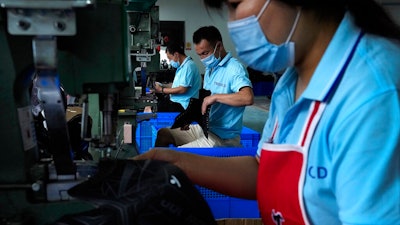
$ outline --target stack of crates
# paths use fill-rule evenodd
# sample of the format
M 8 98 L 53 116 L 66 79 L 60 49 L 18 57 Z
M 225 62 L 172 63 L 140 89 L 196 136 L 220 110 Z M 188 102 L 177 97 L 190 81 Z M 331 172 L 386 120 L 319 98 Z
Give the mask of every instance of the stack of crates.
M 152 125 L 151 121 L 142 121 L 138 126 L 136 129 L 136 142 L 138 146 L 138 149 L 139 153 L 143 153 L 153 147 L 154 147 L 155 138 L 157 134 L 157 130 L 155 126 Z
M 164 127 L 168 127 L 172 125 L 176 116 L 180 113 L 176 112 L 169 112 L 167 113 L 157 113 L 157 118 L 155 118 L 148 120 L 141 121 L 138 125 L 136 129 L 136 141 L 138 145 L 139 149 L 138 148 L 139 153 L 147 152 L 150 148 L 154 147 L 155 139 L 156 138 L 158 129 Z
M 227 218 L 259 218 L 260 216 L 257 203 L 255 200 L 248 200 L 230 197 L 206 188 L 198 186 L 199 191 L 207 202 L 208 203 L 213 214 L 216 219 Z M 243 127 L 241 135 L 241 142 L 244 148 L 233 148 L 229 147 L 211 148 L 175 148 L 176 150 L 181 151 L 189 152 L 202 155 L 222 157 L 241 156 L 247 155 L 250 156 L 255 156 L 260 137 L 259 133 L 247 127 Z M 154 146 L 155 139 L 157 134 L 157 130 L 163 127 L 169 127 L 173 124 L 175 117 L 180 113 L 157 113 L 157 118 L 151 119 L 147 121 L 142 121 L 138 126 L 136 132 L 136 140 L 139 147 L 139 153 L 144 153 Z

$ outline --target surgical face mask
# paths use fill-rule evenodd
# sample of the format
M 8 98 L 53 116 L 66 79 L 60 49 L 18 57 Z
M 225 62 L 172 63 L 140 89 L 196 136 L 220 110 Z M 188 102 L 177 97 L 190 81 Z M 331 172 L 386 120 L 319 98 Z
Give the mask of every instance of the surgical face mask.
M 170 60 L 170 65 L 174 68 L 178 68 L 180 65 L 180 63 L 176 61 L 172 60 Z
M 228 29 L 232 40 L 236 47 L 236 50 L 239 58 L 251 68 L 259 71 L 268 72 L 278 72 L 294 65 L 295 50 L 293 42 L 289 42 L 297 25 L 300 15 L 300 11 L 298 11 L 296 18 L 288 37 L 285 43 L 278 45 L 273 44 L 268 41 L 258 21 L 270 2 L 270 0 L 268 0 L 264 5 L 257 17 L 253 15 L 252 16 L 235 21 L 228 22 Z
M 201 61 L 206 68 L 210 68 L 210 69 L 216 66 L 219 62 L 221 60 L 220 57 L 218 58 L 215 57 L 215 52 L 218 45 L 219 44 L 217 44 L 214 49 L 213 54 L 210 55 L 205 58 L 201 59 Z

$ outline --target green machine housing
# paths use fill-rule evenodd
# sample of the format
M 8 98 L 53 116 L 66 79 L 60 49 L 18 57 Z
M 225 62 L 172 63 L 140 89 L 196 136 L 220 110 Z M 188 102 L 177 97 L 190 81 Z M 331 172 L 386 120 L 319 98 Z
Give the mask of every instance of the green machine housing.
M 158 8 L 155 4 L 156 0 L 40 0 L 0 0 L 0 100 L 5 110 L 0 118 L 0 142 L 2 146 L 0 150 L 0 224 L 51 224 L 64 215 L 81 212 L 94 208 L 91 204 L 70 198 L 66 193 L 67 189 L 88 177 L 71 174 L 73 178 L 66 178 L 53 171 L 51 158 L 40 158 L 31 111 L 31 96 L 30 91 L 33 76 L 38 65 L 34 60 L 35 56 L 32 40 L 36 35 L 30 34 L 16 35 L 8 30 L 9 13 L 28 13 L 34 10 L 46 13 L 60 6 L 64 10 L 73 10 L 76 16 L 76 35 L 54 35 L 56 40 L 56 76 L 68 94 L 75 96 L 97 96 L 94 101 L 88 97 L 89 108 L 94 107 L 98 111 L 102 111 L 102 99 L 105 95 L 114 97 L 111 108 L 113 120 L 117 126 L 121 126 L 120 118 L 126 118 L 126 114 L 119 117 L 118 110 L 125 109 L 129 111 L 128 115 L 135 117 L 136 110 L 140 110 L 146 105 L 153 105 L 155 100 L 152 96 L 137 94 L 136 72 L 140 71 L 142 76 L 159 69 L 159 54 L 156 50 L 159 32 Z M 80 162 L 72 162 L 77 170 L 96 171 L 96 162 Z M 17 24 L 23 29 L 29 30 L 29 24 L 22 20 Z M 58 196 L 49 197 L 52 188 L 56 190 Z M 111 135 L 115 137 L 117 128 L 113 128 Z M 62 24 L 58 24 L 59 30 L 63 29 Z M 93 128 L 101 127 L 101 122 Z

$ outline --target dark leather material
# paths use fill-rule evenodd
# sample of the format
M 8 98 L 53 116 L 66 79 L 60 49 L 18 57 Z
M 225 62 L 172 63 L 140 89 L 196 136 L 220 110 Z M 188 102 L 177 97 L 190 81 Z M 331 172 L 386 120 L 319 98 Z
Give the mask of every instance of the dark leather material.
M 86 217 L 92 220 L 97 212 L 102 212 L 104 219 L 112 219 L 115 225 L 157 225 L 161 224 L 166 225 L 216 225 L 215 220 L 207 203 L 197 189 L 188 178 L 184 172 L 174 165 L 165 162 L 152 160 L 127 160 L 109 159 L 100 161 L 97 174 L 88 180 L 70 189 L 68 192 L 71 196 L 79 199 L 88 201 L 101 208 L 101 210 L 86 212 L 89 216 L 80 214 L 76 215 L 81 220 Z
M 200 89 L 199 99 L 193 98 L 191 98 L 188 106 L 186 110 L 182 112 L 176 117 L 172 126 L 171 127 L 172 129 L 177 128 L 183 127 L 195 122 L 199 124 L 203 130 L 204 135 L 208 138 L 209 120 L 209 114 L 211 107 L 212 106 L 208 106 L 204 115 L 202 115 L 201 110 L 202 104 L 205 97 L 210 95 L 212 93 L 209 91 L 204 89 Z

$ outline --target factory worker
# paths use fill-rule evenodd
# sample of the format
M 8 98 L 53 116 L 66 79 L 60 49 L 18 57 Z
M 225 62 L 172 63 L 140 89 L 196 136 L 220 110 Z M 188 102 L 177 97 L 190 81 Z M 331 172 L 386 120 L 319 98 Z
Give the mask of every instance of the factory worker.
M 185 54 L 183 46 L 175 42 L 172 42 L 167 45 L 166 54 L 171 66 L 176 69 L 175 75 L 172 84 L 163 84 L 159 82 L 155 82 L 154 88 L 157 93 L 162 93 L 167 95 L 169 100 L 170 100 L 168 106 L 163 106 L 167 109 L 166 111 L 178 112 L 182 112 L 187 108 L 189 104 L 190 98 L 199 98 L 199 91 L 201 87 L 202 83 L 200 72 L 195 63 L 190 56 L 188 56 Z M 159 111 L 164 111 L 162 107 L 159 107 Z

